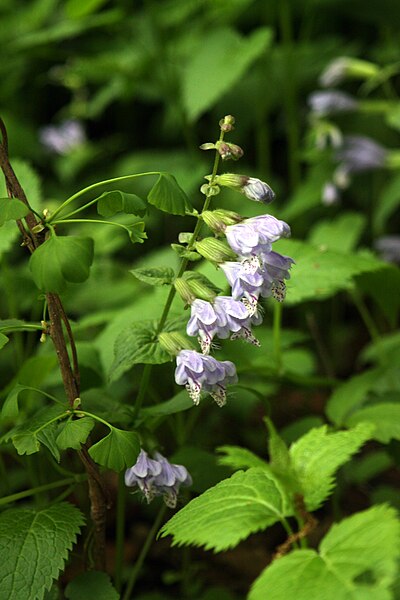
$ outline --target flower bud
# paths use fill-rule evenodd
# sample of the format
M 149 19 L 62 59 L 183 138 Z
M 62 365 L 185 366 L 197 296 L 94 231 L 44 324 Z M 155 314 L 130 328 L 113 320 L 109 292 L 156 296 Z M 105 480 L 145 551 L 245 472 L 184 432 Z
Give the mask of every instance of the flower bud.
M 186 280 L 191 290 L 197 299 L 201 299 L 209 302 L 213 302 L 216 296 L 216 292 L 211 289 L 203 282 L 196 278 L 193 278 Z
M 186 280 L 182 278 L 177 278 L 174 282 L 174 286 L 177 292 L 184 302 L 187 305 L 191 304 L 196 298 L 196 296 L 193 292 L 191 288 Z
M 199 148 L 203 150 L 207 150 L 216 149 L 216 145 L 214 143 L 208 142 L 210 143 L 204 143 L 199 146 Z
M 215 146 L 222 159 L 223 160 L 227 160 L 231 159 L 236 160 L 240 159 L 244 153 L 243 149 L 239 146 L 235 144 L 222 141 L 218 141 Z
M 235 119 L 232 115 L 228 115 L 219 121 L 219 124 L 222 132 L 229 132 L 235 129 L 234 128 Z
M 172 356 L 177 356 L 181 350 L 185 349 L 192 348 L 192 346 L 188 340 L 180 333 L 175 331 L 173 332 L 161 332 L 158 336 L 158 340 L 162 348 Z
M 320 77 L 320 84 L 325 87 L 330 87 L 340 83 L 347 78 L 352 78 L 356 79 L 367 80 L 378 75 L 380 70 L 378 66 L 371 62 L 350 57 L 339 57 L 330 62 Z
M 218 209 L 213 211 L 205 211 L 200 215 L 208 227 L 214 231 L 220 233 L 225 231 L 227 225 L 231 225 L 236 224 L 242 221 L 244 219 L 238 214 L 233 211 L 229 211 L 222 209 Z
M 229 247 L 226 243 L 216 238 L 209 237 L 197 242 L 196 245 L 196 249 L 198 253 L 208 260 L 214 263 L 220 263 L 236 259 L 236 255 Z
M 220 190 L 219 186 L 215 185 L 210 185 L 208 182 L 207 184 L 203 184 L 200 189 L 200 192 L 206 196 L 211 197 L 209 196 L 214 196 L 220 193 Z
M 268 184 L 256 178 L 230 173 L 224 173 L 224 174 L 216 176 L 214 180 L 217 184 L 231 188 L 245 195 L 251 200 L 258 201 L 267 204 L 271 202 L 274 199 L 275 195 L 273 191 Z

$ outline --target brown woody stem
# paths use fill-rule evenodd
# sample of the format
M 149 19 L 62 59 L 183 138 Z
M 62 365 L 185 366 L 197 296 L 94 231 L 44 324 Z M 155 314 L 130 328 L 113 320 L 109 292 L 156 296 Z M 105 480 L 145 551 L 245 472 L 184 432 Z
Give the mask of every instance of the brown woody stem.
M 57 356 L 66 396 L 71 407 L 80 394 L 79 369 L 76 348 L 70 324 L 62 304 L 61 300 L 57 294 L 48 292 L 46 296 L 50 321 L 50 334 Z M 105 537 L 106 511 L 109 505 L 107 493 L 98 468 L 88 453 L 88 446 L 91 442 L 86 442 L 78 453 L 87 472 L 91 510 L 91 516 L 94 527 L 94 548 L 93 555 L 95 570 L 105 571 L 105 559 L 106 541 Z M 17 198 L 30 208 L 28 200 L 22 187 L 17 178 L 8 158 L 8 143 L 6 127 L 0 117 L 0 130 L 2 137 L 0 144 L 0 165 L 4 175 L 6 183 L 7 193 L 10 198 Z M 31 253 L 46 240 L 43 233 L 35 233 L 34 229 L 38 222 L 36 216 L 31 210 L 24 218 L 27 228 L 21 220 L 16 222 L 23 237 L 23 243 Z M 71 349 L 72 359 L 72 367 L 63 330 L 63 322 L 66 330 Z

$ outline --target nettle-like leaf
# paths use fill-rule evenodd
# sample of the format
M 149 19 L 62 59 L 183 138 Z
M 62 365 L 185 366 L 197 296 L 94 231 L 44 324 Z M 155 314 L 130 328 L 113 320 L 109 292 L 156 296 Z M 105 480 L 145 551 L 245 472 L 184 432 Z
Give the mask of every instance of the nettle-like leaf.
M 245 472 L 240 471 L 218 484 L 190 502 L 167 522 L 160 531 L 162 536 L 173 535 L 173 545 L 188 545 L 203 546 L 207 549 L 213 549 L 218 552 L 235 546 L 251 534 L 264 529 L 292 514 L 293 508 L 289 497 L 278 480 L 265 470 L 260 468 L 251 468 Z
M 400 554 L 400 524 L 394 509 L 381 504 L 356 514 L 333 526 L 321 542 L 318 552 L 310 549 L 296 550 L 274 562 L 266 568 L 252 586 L 248 600 L 288 600 L 294 598 L 298 600 L 310 600 L 316 598 L 327 600 L 389 600 L 393 597 L 389 589 L 397 574 L 397 564 Z
M 347 212 L 339 215 L 337 218 L 319 222 L 313 228 L 309 237 L 309 241 L 315 246 L 323 247 L 329 250 L 333 250 L 342 253 L 348 253 L 354 250 L 358 243 L 365 227 L 366 223 L 366 218 L 363 214 L 351 212 Z
M 41 600 L 63 567 L 68 555 L 84 522 L 84 518 L 79 509 L 69 503 L 63 502 L 38 511 L 27 509 L 21 509 L 15 508 L 7 510 L 0 515 L 0 551 L 2 558 L 0 565 L 0 597 L 5 600 Z
M 140 418 L 145 420 L 149 419 L 154 420 L 152 419 L 163 417 L 193 408 L 193 403 L 186 390 L 182 390 L 172 398 L 166 401 L 148 407 L 144 407 L 140 412 Z
M 132 431 L 125 431 L 112 427 L 110 433 L 104 438 L 89 448 L 89 453 L 94 461 L 103 466 L 118 472 L 135 464 L 138 455 L 140 451 L 140 441 L 138 435 Z
M 17 199 L 13 198 L 0 198 L 0 228 L 6 221 L 13 220 L 18 220 L 23 218 L 29 213 L 29 209 L 27 205 L 21 201 Z
M 351 414 L 346 420 L 346 426 L 354 426 L 362 422 L 366 422 L 370 423 L 375 427 L 371 437 L 383 443 L 389 443 L 390 439 L 400 440 L 400 404 L 391 402 L 381 402 L 363 407 Z
M 185 192 L 179 185 L 174 176 L 168 173 L 161 172 L 157 181 L 150 191 L 147 198 L 149 203 L 155 206 L 159 209 L 170 214 L 179 215 L 185 215 L 187 211 L 192 211 L 193 209 L 189 200 Z
M 67 282 L 72 282 L 77 283 L 85 281 L 89 276 L 90 269 L 93 259 L 93 239 L 85 237 L 72 236 L 68 237 L 52 236 L 36 249 L 30 258 L 29 265 L 35 283 L 39 289 L 49 292 L 61 292 L 65 289 Z
M 317 247 L 305 242 L 294 240 L 279 240 L 274 247 L 277 251 L 294 259 L 296 263 L 291 270 L 291 278 L 287 285 L 288 290 L 285 303 L 292 305 L 309 300 L 318 300 L 327 298 L 341 290 L 351 289 L 353 277 L 364 272 L 371 272 L 386 267 L 384 263 L 371 256 L 353 252 L 348 254 L 326 249 L 322 246 Z
M 232 29 L 221 28 L 207 33 L 206 37 L 203 36 L 200 44 L 192 53 L 192 59 L 186 67 L 183 79 L 183 100 L 189 120 L 194 121 L 204 112 L 215 104 L 218 99 L 232 88 L 256 59 L 265 52 L 272 39 L 271 29 L 260 28 L 246 38 L 242 37 Z
M 58 434 L 56 440 L 57 445 L 61 450 L 71 448 L 77 450 L 79 450 L 82 444 L 86 442 L 88 436 L 95 425 L 95 421 L 91 418 L 86 416 L 78 419 L 69 419 L 62 425 L 62 429 Z
M 353 429 L 347 431 L 329 432 L 326 425 L 318 428 L 314 428 L 302 437 L 291 446 L 289 452 L 293 470 L 302 490 L 306 507 L 311 511 L 316 510 L 331 493 L 334 483 L 334 474 L 339 467 L 349 460 L 352 455 L 356 453 L 365 442 L 372 437 L 373 425 L 366 423 L 361 423 Z
M 224 454 L 218 460 L 219 464 L 231 467 L 236 470 L 241 469 L 247 469 L 253 467 L 257 467 L 270 470 L 269 465 L 255 454 L 249 450 L 241 447 L 225 445 L 225 446 L 218 447 L 217 451 Z
M 115 381 L 135 364 L 162 364 L 171 360 L 171 356 L 159 343 L 157 335 L 158 321 L 154 320 L 149 320 L 131 324 L 126 327 L 117 338 L 115 342 L 114 350 L 115 358 L 110 370 L 110 380 Z M 173 331 L 177 329 L 182 329 L 182 319 L 167 321 L 162 331 Z
M 169 285 L 174 281 L 175 273 L 173 269 L 169 267 L 154 267 L 152 268 L 138 268 L 130 270 L 130 273 L 139 280 L 150 285 L 155 286 Z
M 111 583 L 110 578 L 106 573 L 97 571 L 91 571 L 82 573 L 73 579 L 67 586 L 65 590 L 65 597 L 69 600 L 87 600 L 91 599 L 102 600 L 119 600 L 120 596 Z
M 105 192 L 98 198 L 97 205 L 97 212 L 104 217 L 109 217 L 114 215 L 119 212 L 123 212 L 127 214 L 131 214 L 142 217 L 146 214 L 147 208 L 146 202 L 137 195 L 116 190 Z

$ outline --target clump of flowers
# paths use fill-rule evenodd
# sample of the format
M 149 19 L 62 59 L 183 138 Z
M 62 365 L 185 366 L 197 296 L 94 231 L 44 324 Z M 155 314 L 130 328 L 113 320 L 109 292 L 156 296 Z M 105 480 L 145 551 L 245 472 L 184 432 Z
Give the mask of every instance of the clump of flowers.
M 148 456 L 147 452 L 142 449 L 139 454 L 136 463 L 125 472 L 125 485 L 132 488 L 138 487 L 149 504 L 156 496 L 162 496 L 166 505 L 171 508 L 175 508 L 177 501 L 180 486 L 190 486 L 192 483 L 192 479 L 186 468 L 182 465 L 174 464 L 170 463 L 164 456 L 156 452 L 153 459 Z
M 65 155 L 71 152 L 72 150 L 81 145 L 86 141 L 86 136 L 85 131 L 81 122 L 73 119 L 69 119 L 57 125 L 49 125 L 42 127 L 39 133 L 41 143 L 50 151 L 61 155 Z
M 212 211 L 208 210 L 209 199 L 219 193 L 221 187 L 228 187 L 243 194 L 251 200 L 267 204 L 276 196 L 268 184 L 256 178 L 229 173 L 215 174 L 206 177 L 209 183 L 202 185 L 201 190 L 207 197 L 206 208 L 199 217 L 214 233 L 216 237 L 209 237 L 196 241 L 193 245 L 196 252 L 222 269 L 231 287 L 231 296 L 216 295 L 212 292 L 199 295 L 194 289 L 190 280 L 177 279 L 174 286 L 191 311 L 186 330 L 188 335 L 197 337 L 201 352 L 186 348 L 184 343 L 175 345 L 176 363 L 175 380 L 178 385 L 184 385 L 195 405 L 199 404 L 202 393 L 209 393 L 221 408 L 226 402 L 227 386 L 238 381 L 235 365 L 230 361 L 219 361 L 210 355 L 214 339 L 240 339 L 257 346 L 261 345 L 251 329 L 262 322 L 261 311 L 258 304 L 260 297 L 272 297 L 281 302 L 285 299 L 286 287 L 285 280 L 290 277 L 289 270 L 295 261 L 272 250 L 273 243 L 282 238 L 290 236 L 290 228 L 287 223 L 267 214 L 247 219 L 236 213 L 219 209 Z M 206 150 L 215 149 L 223 160 L 239 159 L 244 152 L 236 145 L 223 142 L 224 133 L 233 129 L 234 118 L 229 116 L 220 122 L 221 136 L 219 142 L 202 144 L 201 149 Z M 160 342 L 173 351 L 172 337 L 161 333 Z

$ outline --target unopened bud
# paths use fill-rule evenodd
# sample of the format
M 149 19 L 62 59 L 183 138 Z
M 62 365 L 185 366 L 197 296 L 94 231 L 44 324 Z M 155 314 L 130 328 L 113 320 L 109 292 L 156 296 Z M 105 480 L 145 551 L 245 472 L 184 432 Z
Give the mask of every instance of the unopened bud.
M 209 302 L 213 302 L 216 296 L 216 292 L 211 289 L 203 282 L 196 278 L 192 278 L 187 280 L 189 286 L 195 297 Z
M 214 196 L 220 193 L 220 189 L 218 185 L 212 184 L 214 185 L 210 185 L 208 182 L 207 184 L 203 184 L 200 189 L 200 192 L 206 196 L 211 197 L 209 196 Z
M 236 224 L 242 221 L 243 219 L 239 214 L 232 211 L 226 211 L 222 209 L 218 209 L 213 211 L 203 211 L 201 216 L 204 221 L 209 228 L 218 233 L 224 232 L 227 225 L 231 225 Z
M 186 349 L 192 345 L 187 340 L 181 333 L 173 331 L 175 332 L 163 332 L 158 335 L 158 340 L 162 348 L 172 356 L 177 356 L 182 349 Z
M 356 79 L 367 80 L 377 76 L 380 72 L 380 68 L 376 64 L 363 60 L 350 57 L 338 57 L 328 64 L 328 65 L 320 77 L 320 83 L 325 87 L 329 87 L 337 85 L 347 78 L 352 78 Z
M 216 146 L 218 152 L 223 160 L 227 160 L 231 159 L 236 160 L 240 159 L 244 153 L 241 147 L 235 144 L 222 141 L 218 141 L 215 146 Z
M 196 296 L 192 290 L 190 286 L 186 280 L 182 278 L 177 278 L 174 282 L 174 286 L 177 292 L 182 299 L 186 305 L 190 305 L 196 298 Z
M 216 145 L 213 143 L 202 143 L 199 148 L 203 150 L 207 150 L 216 149 Z
M 256 178 L 230 173 L 224 173 L 224 174 L 216 176 L 214 180 L 218 185 L 229 187 L 243 194 L 251 200 L 258 201 L 267 204 L 269 203 L 274 199 L 275 195 L 273 191 L 268 184 Z
M 232 115 L 228 115 L 219 121 L 219 125 L 222 131 L 227 132 L 234 130 L 234 127 L 235 119 Z
M 227 261 L 236 260 L 236 255 L 230 248 L 226 243 L 216 238 L 209 237 L 197 242 L 196 245 L 196 250 L 205 258 L 210 261 L 214 263 L 221 263 Z

